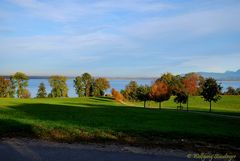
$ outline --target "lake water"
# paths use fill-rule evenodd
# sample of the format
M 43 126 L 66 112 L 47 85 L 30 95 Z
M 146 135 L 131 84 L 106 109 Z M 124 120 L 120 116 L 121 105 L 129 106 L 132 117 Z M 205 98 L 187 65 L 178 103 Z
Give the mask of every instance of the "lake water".
M 43 82 L 44 83 L 46 87 L 47 93 L 50 93 L 51 89 L 51 88 L 48 82 L 48 79 L 30 79 L 28 88 L 31 93 L 31 97 L 35 97 L 38 90 L 38 87 L 41 82 Z M 122 88 L 123 90 L 127 84 L 132 80 L 129 79 L 111 79 L 113 80 L 109 80 L 111 87 L 117 89 L 119 92 Z M 221 83 L 223 87 L 223 91 L 226 90 L 227 87 L 231 86 L 235 88 L 240 88 L 240 81 L 219 81 L 219 83 Z M 68 93 L 69 97 L 77 97 L 74 87 L 73 79 L 69 79 L 68 78 L 67 83 L 69 89 Z M 138 84 L 142 85 L 146 84 L 150 85 L 155 80 L 147 79 L 137 79 L 135 80 Z M 108 92 L 106 93 L 110 93 L 111 89 L 110 89 L 106 91 Z

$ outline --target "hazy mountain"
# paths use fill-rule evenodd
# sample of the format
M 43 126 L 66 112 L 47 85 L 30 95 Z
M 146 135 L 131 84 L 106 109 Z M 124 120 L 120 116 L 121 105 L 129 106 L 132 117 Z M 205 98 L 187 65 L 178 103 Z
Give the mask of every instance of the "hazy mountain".
M 198 74 L 202 75 L 204 77 L 212 77 L 218 80 L 231 80 L 236 81 L 236 80 L 240 81 L 240 69 L 235 72 L 233 71 L 227 71 L 223 73 L 219 73 L 203 72 L 198 72 Z

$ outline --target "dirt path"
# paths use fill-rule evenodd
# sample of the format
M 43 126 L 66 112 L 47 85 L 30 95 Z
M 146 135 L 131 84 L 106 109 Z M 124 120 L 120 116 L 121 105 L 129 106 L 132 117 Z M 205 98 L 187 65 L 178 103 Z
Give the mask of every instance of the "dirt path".
M 127 146 L 113 145 L 85 144 L 74 144 L 56 143 L 38 140 L 22 139 L 5 139 L 0 142 L 0 160 L 3 161 L 81 161 L 134 161 L 132 160 L 141 161 L 162 161 L 160 160 L 169 161 L 180 161 L 191 160 L 187 158 L 187 152 L 176 150 L 147 149 L 143 149 L 134 147 Z

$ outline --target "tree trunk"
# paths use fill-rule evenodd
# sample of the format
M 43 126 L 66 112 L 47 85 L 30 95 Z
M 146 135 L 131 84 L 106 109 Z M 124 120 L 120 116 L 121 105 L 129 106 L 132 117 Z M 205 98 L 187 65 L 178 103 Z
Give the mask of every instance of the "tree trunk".
M 188 110 L 188 104 L 189 98 L 187 98 L 187 112 Z
M 161 109 L 161 102 L 159 102 L 159 109 Z
M 144 109 L 146 106 L 146 101 L 144 101 Z
M 211 112 L 211 100 L 210 103 L 210 108 L 209 112 Z

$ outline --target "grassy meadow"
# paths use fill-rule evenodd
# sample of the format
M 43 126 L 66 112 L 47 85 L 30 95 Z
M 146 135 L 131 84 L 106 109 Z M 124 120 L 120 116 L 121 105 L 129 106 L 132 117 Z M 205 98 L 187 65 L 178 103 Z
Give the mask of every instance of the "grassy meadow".
M 240 96 L 235 95 L 229 96 L 231 95 L 225 95 L 216 103 L 212 102 L 212 111 L 213 113 L 217 113 L 233 115 L 240 115 Z M 193 97 L 189 97 L 189 110 L 200 111 L 204 112 L 208 112 L 209 110 L 209 102 L 204 101 L 204 99 L 200 96 L 191 96 Z M 162 107 L 164 110 L 164 108 L 176 109 L 177 105 L 179 105 L 174 102 L 174 97 L 171 97 L 171 99 L 162 103 Z M 152 102 L 147 102 L 146 104 L 148 108 L 158 108 L 158 103 L 151 101 Z M 136 102 L 134 103 L 128 102 L 129 105 L 134 105 L 141 107 L 143 106 L 143 102 Z M 186 110 L 186 104 L 181 104 L 184 106 L 184 110 Z
M 147 109 L 121 104 L 110 98 L 104 97 L 86 97 L 81 98 L 56 98 L 34 99 L 22 99 L 0 98 L 0 137 L 29 137 L 69 142 L 78 141 L 108 141 L 130 143 L 135 143 L 140 142 L 147 143 L 151 142 L 157 144 L 159 139 L 177 139 L 181 138 L 201 140 L 208 140 L 214 142 L 240 143 L 240 118 L 218 116 L 188 112 L 165 109 L 161 110 L 154 108 L 147 108 Z M 230 96 L 224 96 L 220 102 L 213 106 L 213 110 L 234 113 L 240 113 L 240 97 Z M 208 104 L 203 102 L 198 96 L 190 99 L 190 108 L 208 110 Z M 173 107 L 177 106 L 170 101 L 162 104 L 165 106 Z

